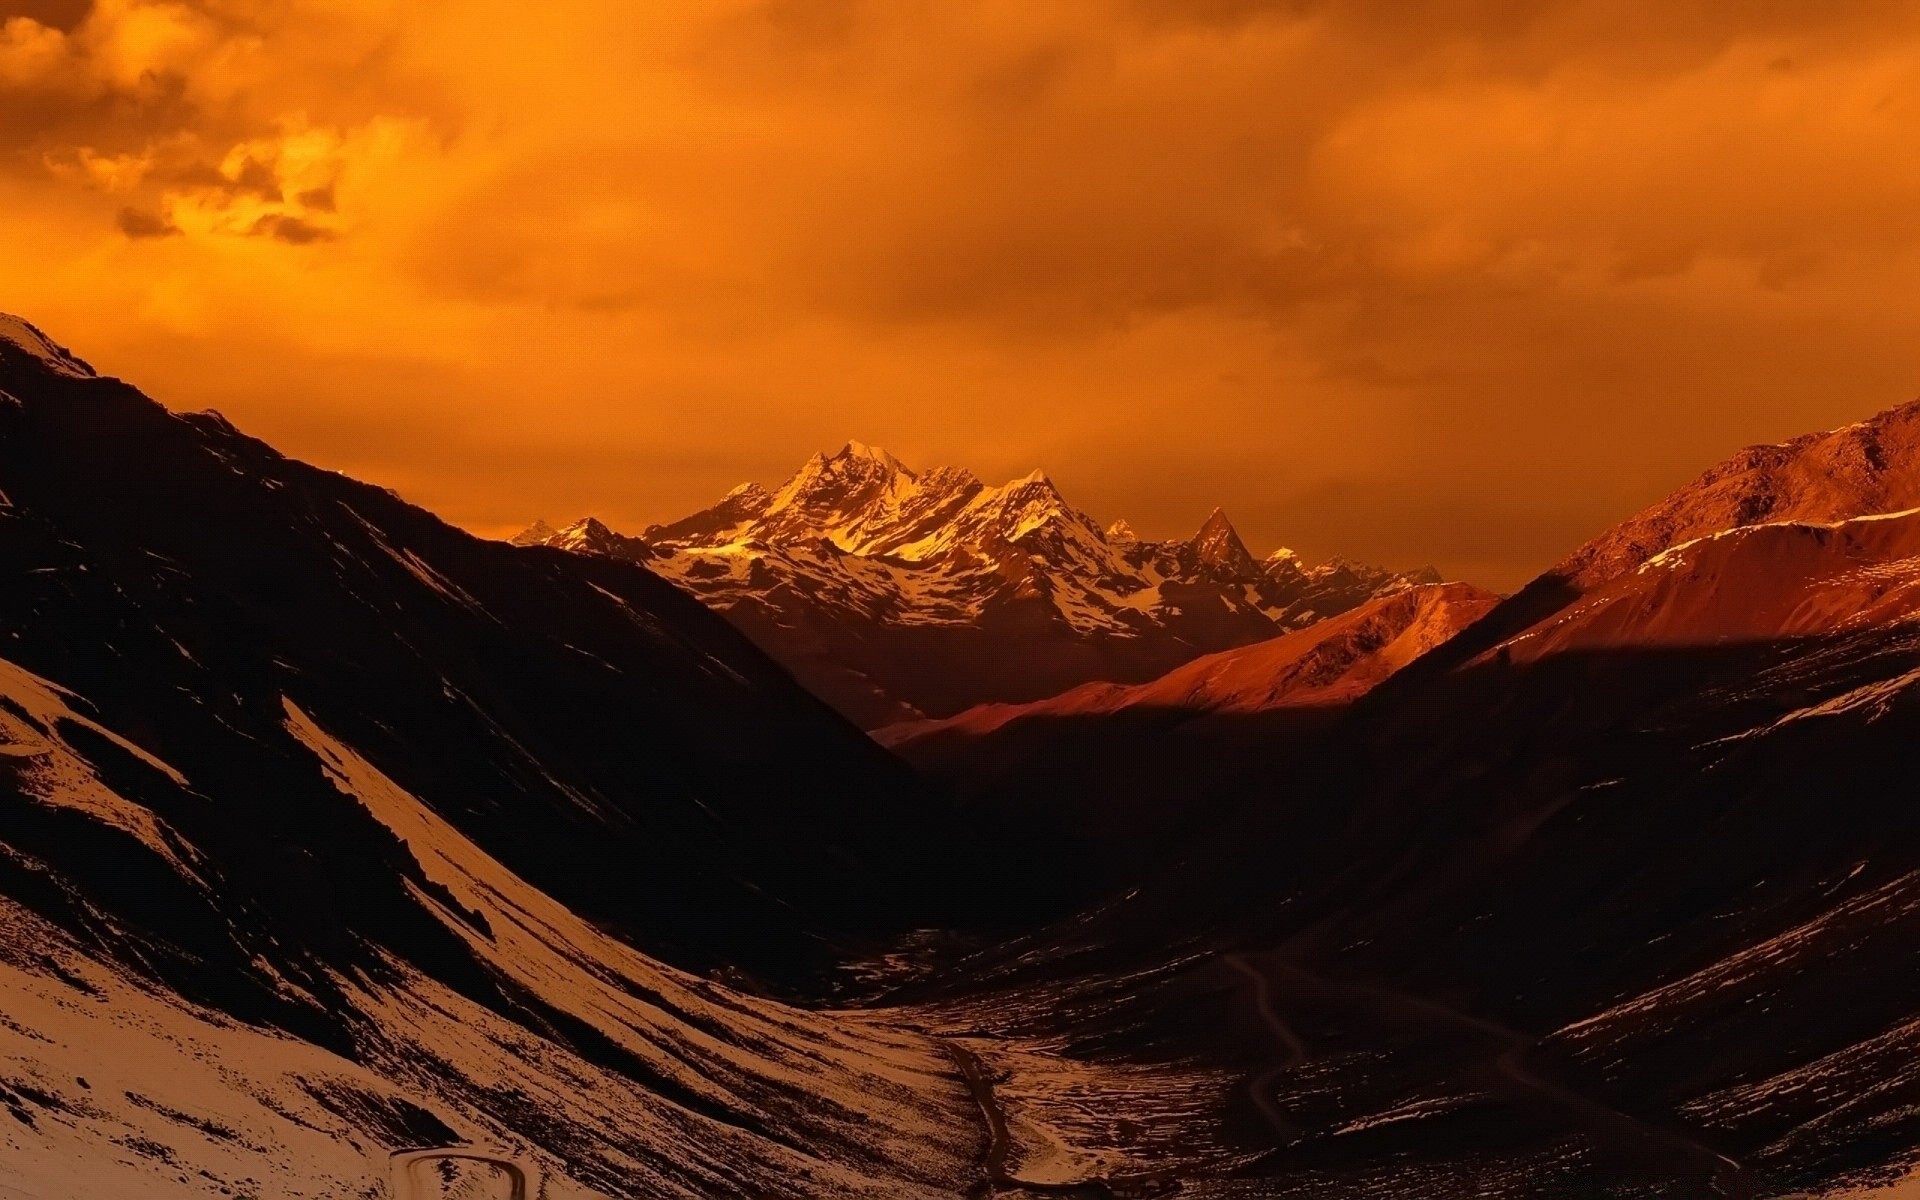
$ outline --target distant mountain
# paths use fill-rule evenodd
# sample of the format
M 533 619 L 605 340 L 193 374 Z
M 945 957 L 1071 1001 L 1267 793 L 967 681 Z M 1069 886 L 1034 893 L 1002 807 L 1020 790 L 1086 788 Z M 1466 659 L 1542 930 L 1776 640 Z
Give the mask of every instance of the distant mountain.
M 1309 567 L 1287 550 L 1258 562 L 1217 509 L 1190 540 L 1143 541 L 1122 522 L 1105 532 L 1063 498 L 1043 472 L 992 488 L 965 470 L 947 467 L 915 472 L 884 451 L 853 441 L 831 456 L 819 453 L 776 489 L 744 484 L 711 508 L 633 537 L 616 534 L 591 517 L 559 530 L 540 522 L 513 540 L 641 561 L 723 613 L 823 698 L 869 729 L 897 721 L 952 714 L 982 701 L 1034 701 L 1091 680 L 1141 681 L 1210 651 L 1256 642 L 1439 576 L 1430 570 L 1405 575 L 1340 560 Z

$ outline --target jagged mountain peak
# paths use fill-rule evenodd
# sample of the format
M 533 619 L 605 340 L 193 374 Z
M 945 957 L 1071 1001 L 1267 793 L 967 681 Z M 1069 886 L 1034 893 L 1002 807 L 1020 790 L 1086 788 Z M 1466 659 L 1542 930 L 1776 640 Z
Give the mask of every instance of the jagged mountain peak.
M 512 544 L 521 546 L 542 545 L 549 543 L 559 532 L 544 519 L 537 519 L 528 527 L 508 540 Z
M 898 458 L 882 448 L 865 443 L 856 439 L 848 441 L 833 457 L 842 460 L 858 459 L 873 462 L 901 471 L 907 470 Z
M 1190 540 L 1142 541 L 1124 520 L 1106 531 L 1066 499 L 1043 469 L 992 487 L 962 467 L 912 469 L 881 448 L 852 440 L 833 453 L 816 453 L 776 489 L 742 484 L 709 509 L 629 539 L 602 527 L 578 525 L 544 537 L 544 544 L 640 560 L 730 616 L 832 703 L 866 725 L 957 710 L 980 700 L 1034 699 L 1095 678 L 1147 678 L 1203 652 L 1260 640 L 1361 603 L 1379 590 L 1405 585 L 1393 574 L 1312 576 L 1294 564 L 1288 577 L 1265 576 L 1224 512 L 1216 509 Z M 1008 639 L 1004 664 L 980 665 L 1001 637 Z
M 1035 504 L 1062 511 L 1067 510 L 1070 506 L 1050 477 L 1044 471 L 1036 470 L 1027 475 L 1012 481 L 993 491 L 1004 497 L 1010 502 L 1026 504 Z
M 823 497 L 834 498 L 845 488 L 876 484 L 885 485 L 914 480 L 914 473 L 891 455 L 857 442 L 849 442 L 834 454 L 816 453 L 792 476 L 773 492 L 773 508 L 816 502 Z
M 512 540 L 517 545 L 542 545 L 636 561 L 645 561 L 656 557 L 657 553 L 645 538 L 620 534 L 595 517 L 585 516 L 557 531 L 540 521 Z
M 1260 565 L 1247 548 L 1222 508 L 1215 507 L 1187 545 L 1197 566 L 1221 579 L 1252 579 L 1260 574 Z
M 977 488 L 985 486 L 975 473 L 963 467 L 939 466 L 918 473 L 917 479 L 923 489 L 932 492 L 949 492 L 971 487 Z

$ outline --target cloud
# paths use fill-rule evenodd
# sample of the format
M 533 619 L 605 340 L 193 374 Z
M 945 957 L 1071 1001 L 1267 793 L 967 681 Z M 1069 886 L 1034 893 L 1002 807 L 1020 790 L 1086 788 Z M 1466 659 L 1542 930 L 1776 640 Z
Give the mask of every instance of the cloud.
M 638 526 L 853 435 L 992 473 L 1044 465 L 1090 507 L 1171 534 L 1225 501 L 1254 541 L 1439 564 L 1506 584 L 1734 445 L 1855 418 L 1917 390 L 1920 170 L 1908 147 L 1920 112 L 1920 10 L 1892 1 L 1535 0 L 737 0 L 421 6 L 390 0 L 102 0 L 19 11 L 0 28 L 0 213 L 17 235 L 0 291 L 94 357 L 153 367 L 183 403 L 221 389 L 219 407 L 301 438 L 292 448 L 330 462 L 369 454 L 357 441 L 384 436 L 344 394 L 403 360 L 488 390 L 463 403 L 408 396 L 489 464 L 537 437 L 541 462 L 584 465 L 474 478 L 402 440 L 371 462 L 476 525 L 571 509 L 587 494 Z M 305 366 L 236 397 L 203 366 L 244 352 Z M 207 353 L 163 355 L 169 337 Z
M 313 243 L 330 240 L 337 236 L 335 232 L 299 218 L 282 214 L 269 213 L 257 219 L 248 229 L 249 234 L 255 236 L 266 236 L 293 245 L 309 245 Z
M 181 231 L 162 215 L 130 207 L 123 207 L 115 218 L 118 228 L 129 238 L 152 238 L 178 235 Z
M 4 17 L 24 17 L 44 26 L 63 31 L 70 31 L 84 19 L 92 6 L 92 0 L 9 0 Z

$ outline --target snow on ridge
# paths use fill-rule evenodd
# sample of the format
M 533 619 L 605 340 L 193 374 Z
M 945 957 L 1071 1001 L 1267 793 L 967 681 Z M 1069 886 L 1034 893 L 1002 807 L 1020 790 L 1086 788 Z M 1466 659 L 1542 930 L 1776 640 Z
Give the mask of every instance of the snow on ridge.
M 1636 569 L 1636 573 L 1644 573 L 1652 568 L 1666 566 L 1676 561 L 1688 550 L 1696 546 L 1735 537 L 1744 537 L 1763 530 L 1798 528 L 1814 531 L 1835 531 L 1858 525 L 1897 520 L 1920 515 L 1920 507 L 1889 512 L 1866 514 L 1826 522 L 1801 519 L 1751 523 L 1719 530 L 1675 544 L 1649 557 Z
M 53 341 L 36 327 L 22 318 L 0 312 L 0 342 L 24 352 L 57 374 L 73 378 L 97 378 L 93 368 Z
M 881 448 L 851 440 L 836 452 L 815 452 L 792 476 L 771 488 L 743 483 L 714 506 L 670 524 L 651 526 L 644 538 L 648 567 L 723 612 L 744 604 L 783 609 L 800 596 L 805 604 L 892 625 L 975 625 L 992 606 L 1006 601 L 1048 606 L 1074 634 L 1132 640 L 1189 620 L 1186 608 L 1168 602 L 1164 587 L 1198 585 L 1222 589 L 1222 603 L 1245 630 L 1266 616 L 1277 632 L 1312 618 L 1335 592 L 1377 593 L 1398 587 L 1391 572 L 1329 564 L 1308 568 L 1290 551 L 1279 551 L 1264 564 L 1252 557 L 1219 509 L 1192 538 L 1148 542 L 1118 520 L 1109 534 L 1063 496 L 1043 469 L 992 487 L 961 467 L 914 470 Z M 584 543 L 569 531 L 530 531 L 520 537 L 567 549 L 625 555 L 620 549 Z
M 945 1058 L 932 1037 L 887 1016 L 795 1008 L 775 1000 L 750 996 L 652 959 L 595 926 L 515 873 L 283 695 L 284 731 L 315 757 L 332 786 L 400 839 L 436 893 L 415 889 L 414 896 L 491 968 L 558 1010 L 575 1015 L 630 1056 L 705 1103 L 699 1107 L 661 1098 L 620 1114 L 619 1124 L 650 1130 L 654 1139 L 673 1128 L 718 1158 L 763 1157 L 776 1162 L 791 1152 L 714 1113 L 753 1109 L 762 1093 L 823 1096 L 847 1116 L 824 1116 L 830 1135 L 846 1142 L 848 1153 L 807 1153 L 806 1166 L 837 1184 L 832 1195 L 873 1194 L 872 1163 L 918 1163 L 941 1175 L 964 1163 L 970 1140 L 955 1133 L 966 1099 L 958 1087 L 937 1085 L 948 1078 Z M 460 910 L 485 920 L 477 929 Z

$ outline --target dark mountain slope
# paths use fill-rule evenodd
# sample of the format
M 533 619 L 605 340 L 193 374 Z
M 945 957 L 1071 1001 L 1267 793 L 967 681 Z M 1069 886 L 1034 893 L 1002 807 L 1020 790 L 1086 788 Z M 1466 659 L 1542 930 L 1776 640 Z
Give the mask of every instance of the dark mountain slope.
M 900 768 L 697 603 L 632 564 L 474 540 L 379 490 L 286 459 L 210 415 L 174 416 L 8 319 L 0 322 L 0 1177 L 6 1195 L 322 1197 L 491 1194 L 488 1183 L 545 1196 L 935 1197 L 959 1194 L 979 1176 L 977 1112 L 946 1051 L 902 1016 L 813 1011 L 663 964 L 636 946 L 737 983 L 806 987 L 856 947 L 926 915 L 950 846 Z
M 173 415 L 133 390 L 0 341 L 0 568 L 0 647 L 22 666 L 87 695 L 102 715 L 235 810 L 206 817 L 236 828 L 256 815 L 297 821 L 278 788 L 315 786 L 312 763 L 275 763 L 285 696 L 532 882 L 643 945 L 687 962 L 795 978 L 832 961 L 832 939 L 882 933 L 923 911 L 929 859 L 943 845 L 909 776 L 698 603 L 631 563 L 476 540 L 383 491 L 286 458 L 211 414 Z
M 1242 1074 L 1241 1146 L 1258 1152 L 1259 1194 L 1282 1196 L 1774 1196 L 1899 1175 L 1920 1163 L 1920 919 L 1920 818 L 1915 817 L 1911 747 L 1920 732 L 1920 519 L 1912 515 L 1915 447 L 1894 438 L 1916 411 L 1907 407 L 1855 428 L 1740 457 L 1764 464 L 1751 492 L 1800 498 L 1719 530 L 1636 521 L 1594 545 L 1632 548 L 1569 559 L 1610 567 L 1554 575 L 1496 614 L 1371 692 L 1281 770 L 1257 748 L 1241 758 L 1234 822 L 1196 840 L 1170 875 L 1090 917 L 977 964 L 1019 994 L 1076 968 L 1111 982 L 1073 985 L 1046 1011 L 988 1000 L 1007 1028 L 1043 1027 L 1092 1060 L 1209 1061 Z M 1878 429 L 1877 454 L 1831 454 Z M 1654 511 L 1700 512 L 1707 501 L 1681 498 Z

